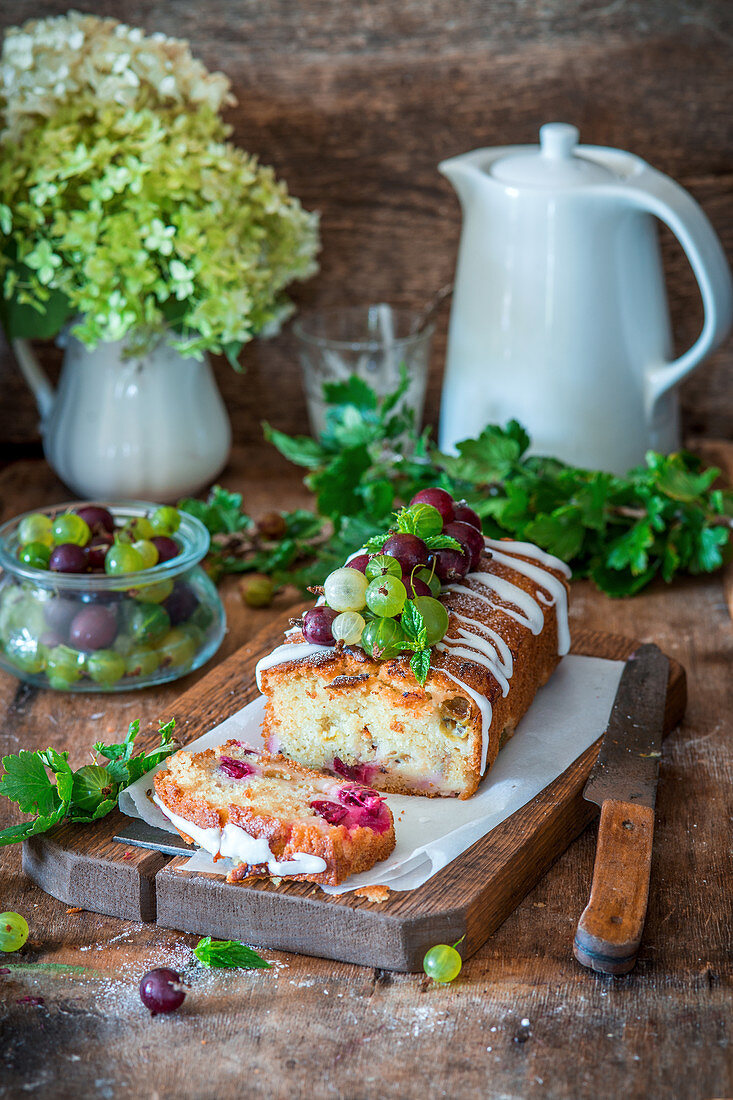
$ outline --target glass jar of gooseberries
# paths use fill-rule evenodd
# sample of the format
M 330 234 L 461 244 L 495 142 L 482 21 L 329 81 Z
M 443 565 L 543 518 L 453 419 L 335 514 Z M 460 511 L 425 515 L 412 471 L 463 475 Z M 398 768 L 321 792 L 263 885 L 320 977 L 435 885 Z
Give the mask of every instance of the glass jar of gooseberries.
M 38 687 L 73 692 L 103 692 L 132 690 L 174 680 L 203 665 L 218 649 L 225 632 L 225 615 L 216 588 L 200 565 L 209 548 L 209 533 L 199 520 L 174 508 L 143 502 L 73 502 L 19 516 L 0 527 L 0 666 L 20 679 Z

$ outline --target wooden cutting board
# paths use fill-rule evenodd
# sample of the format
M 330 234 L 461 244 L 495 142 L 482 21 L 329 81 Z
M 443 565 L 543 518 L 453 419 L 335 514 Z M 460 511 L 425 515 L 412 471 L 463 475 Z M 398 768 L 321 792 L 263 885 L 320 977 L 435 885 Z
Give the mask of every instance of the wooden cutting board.
M 182 870 L 187 860 L 120 844 L 112 838 L 131 821 L 117 811 L 89 826 L 64 825 L 23 843 L 23 868 L 32 880 L 49 893 L 68 904 L 130 920 L 156 922 L 163 927 L 398 971 L 419 972 L 426 949 L 436 943 L 453 943 L 465 936 L 461 948 L 464 959 L 474 954 L 599 810 L 582 799 L 582 791 L 600 745 L 600 739 L 541 793 L 416 890 L 390 893 L 387 902 L 375 903 L 351 893 L 330 897 L 312 884 L 263 881 L 243 886 L 227 884 L 223 878 Z M 257 659 L 280 642 L 284 623 L 276 621 L 186 692 L 166 719 L 175 716 L 177 737 L 184 743 L 193 741 L 258 695 L 253 675 Z M 639 643 L 617 635 L 579 630 L 571 650 L 576 654 L 625 660 Z M 667 694 L 664 729 L 667 734 L 683 718 L 686 700 L 685 671 L 673 660 Z

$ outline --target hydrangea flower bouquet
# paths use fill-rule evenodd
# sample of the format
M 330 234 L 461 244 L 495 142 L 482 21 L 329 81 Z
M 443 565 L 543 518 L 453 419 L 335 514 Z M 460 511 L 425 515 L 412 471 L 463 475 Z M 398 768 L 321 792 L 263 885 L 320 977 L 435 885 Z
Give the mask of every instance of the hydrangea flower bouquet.
M 176 347 L 183 353 L 224 352 L 234 358 L 243 344 L 257 334 L 274 331 L 292 308 L 282 292 L 288 283 L 316 272 L 317 216 L 306 212 L 272 171 L 226 140 L 230 130 L 219 115 L 224 106 L 234 102 L 226 76 L 209 72 L 191 54 L 187 44 L 158 34 L 147 36 L 114 20 L 71 12 L 68 16 L 29 22 L 6 33 L 0 63 L 0 143 L 0 271 L 4 322 L 10 336 L 54 335 L 70 316 L 82 316 L 73 331 L 88 346 L 172 325 Z
M 241 346 L 256 335 L 272 335 L 293 308 L 284 291 L 289 282 L 313 275 L 319 242 L 317 215 L 305 211 L 271 170 L 231 143 L 220 111 L 233 101 L 226 76 L 208 72 L 183 42 L 158 34 L 146 35 L 117 21 L 72 12 L 65 16 L 30 22 L 6 32 L 0 62 L 0 318 L 9 338 L 54 337 L 69 325 L 77 358 L 85 356 L 95 369 L 114 358 L 117 376 L 132 355 L 139 365 L 162 355 L 209 370 L 205 352 L 224 353 L 235 366 Z M 49 441 L 56 409 L 46 383 L 46 455 L 68 483 L 90 495 L 111 489 L 126 495 L 144 488 L 136 474 L 113 485 L 84 483 L 53 460 Z M 45 402 L 28 346 L 13 344 L 41 407 Z M 195 426 L 178 423 L 178 431 L 191 447 Z M 148 491 L 168 498 L 176 490 L 147 483 Z M 119 453 L 130 456 L 130 439 L 120 441 Z M 119 349 L 103 356 L 103 347 Z

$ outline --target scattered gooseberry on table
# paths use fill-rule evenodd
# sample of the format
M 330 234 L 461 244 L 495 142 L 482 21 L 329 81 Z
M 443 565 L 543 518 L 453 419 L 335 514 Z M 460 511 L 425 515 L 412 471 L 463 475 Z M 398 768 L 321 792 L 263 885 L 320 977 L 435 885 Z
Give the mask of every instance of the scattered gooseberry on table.
M 0 952 L 10 953 L 18 950 L 28 941 L 29 929 L 26 919 L 20 914 L 12 911 L 0 912 Z
M 423 960 L 423 969 L 427 976 L 442 984 L 450 983 L 458 976 L 462 967 L 462 958 L 455 945 L 438 944 L 427 950 Z
M 141 980 L 139 988 L 141 1001 L 150 1011 L 152 1016 L 169 1013 L 175 1011 L 182 1005 L 186 995 L 181 976 L 178 972 L 168 968 L 156 968 L 146 973 Z

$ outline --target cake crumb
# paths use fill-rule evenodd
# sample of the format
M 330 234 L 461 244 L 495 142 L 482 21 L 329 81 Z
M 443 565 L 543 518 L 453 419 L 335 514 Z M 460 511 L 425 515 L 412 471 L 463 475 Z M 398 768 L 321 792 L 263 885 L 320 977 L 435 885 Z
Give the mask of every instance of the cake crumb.
M 375 903 L 381 903 L 386 902 L 389 898 L 389 887 L 385 885 L 373 885 L 360 888 L 354 891 L 356 896 L 363 897 L 369 901 Z
M 82 907 L 78 906 L 74 906 L 66 908 L 66 914 L 78 913 L 84 911 Z

